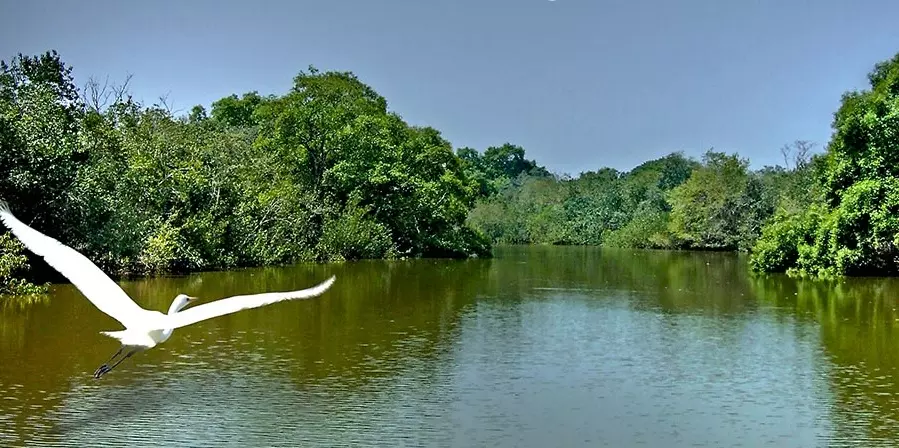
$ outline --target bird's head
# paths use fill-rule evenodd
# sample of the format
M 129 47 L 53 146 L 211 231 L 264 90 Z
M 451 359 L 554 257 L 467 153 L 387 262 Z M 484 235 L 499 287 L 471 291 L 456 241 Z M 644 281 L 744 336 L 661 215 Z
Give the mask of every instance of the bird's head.
M 174 300 L 169 310 L 169 314 L 175 313 L 181 310 L 189 304 L 193 302 L 198 298 L 190 296 L 183 294 L 179 294 Z

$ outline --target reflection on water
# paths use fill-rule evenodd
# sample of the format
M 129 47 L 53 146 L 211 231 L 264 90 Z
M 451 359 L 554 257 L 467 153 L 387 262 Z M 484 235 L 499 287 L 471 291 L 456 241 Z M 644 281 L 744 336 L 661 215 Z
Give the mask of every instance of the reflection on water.
M 778 278 L 754 281 L 753 288 L 760 300 L 783 308 L 789 314 L 815 322 L 821 341 L 821 357 L 828 361 L 830 387 L 836 403 L 832 410 L 833 414 L 835 438 L 844 441 L 872 439 L 885 442 L 885 446 L 899 446 L 899 385 L 897 379 L 899 364 L 899 336 L 897 332 L 899 279 L 848 279 L 834 284 Z
M 897 383 L 896 303 L 899 281 L 867 278 L 831 284 L 747 275 L 745 260 L 732 254 L 681 253 L 561 247 L 503 247 L 492 260 L 424 260 L 313 265 L 200 274 L 123 283 L 124 289 L 145 307 L 164 311 L 180 291 L 209 299 L 237 294 L 308 287 L 336 273 L 335 287 L 315 300 L 284 303 L 214 319 L 176 330 L 169 342 L 129 360 L 98 382 L 90 374 L 117 349 L 116 342 L 97 333 L 120 328 L 66 284 L 54 288 L 52 300 L 26 308 L 8 307 L 0 315 L 0 445 L 5 446 L 421 446 L 896 446 L 899 439 L 899 387 Z

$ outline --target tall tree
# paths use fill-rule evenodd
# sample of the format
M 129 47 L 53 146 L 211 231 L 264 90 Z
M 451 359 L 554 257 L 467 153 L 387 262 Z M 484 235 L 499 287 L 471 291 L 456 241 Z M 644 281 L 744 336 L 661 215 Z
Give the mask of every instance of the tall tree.
M 755 248 L 751 262 L 754 269 L 761 271 L 785 271 L 816 276 L 847 275 L 899 275 L 899 179 L 899 52 L 890 59 L 877 63 L 868 75 L 870 90 L 845 92 L 832 124 L 834 132 L 824 155 L 812 159 L 823 193 L 823 203 L 813 204 L 804 212 L 794 214 L 782 213 L 767 227 Z
M 20 205 L 18 211 L 20 218 L 53 236 L 60 236 L 66 228 L 54 225 L 68 213 L 66 194 L 87 158 L 78 138 L 84 109 L 69 68 L 60 59 L 56 52 L 47 52 L 37 56 L 19 55 L 8 64 L 0 61 L 0 196 Z

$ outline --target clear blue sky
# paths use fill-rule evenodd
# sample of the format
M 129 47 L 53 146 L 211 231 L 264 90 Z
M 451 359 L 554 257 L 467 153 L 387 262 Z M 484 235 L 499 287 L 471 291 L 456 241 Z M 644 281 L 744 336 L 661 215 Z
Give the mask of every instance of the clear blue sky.
M 18 52 L 33 54 L 55 48 L 74 69 L 79 83 L 94 75 L 122 81 L 130 72 L 135 96 L 151 103 L 165 93 L 175 108 L 186 112 L 194 103 L 207 105 L 222 96 L 256 90 L 263 94 L 286 92 L 294 75 L 311 64 L 322 70 L 350 70 L 376 89 L 410 123 L 437 127 L 456 147 L 471 146 L 479 150 L 508 141 L 523 146 L 529 157 L 557 172 L 577 173 L 605 166 L 625 169 L 678 149 L 696 157 L 709 147 L 748 156 L 754 167 L 780 162 L 779 147 L 796 139 L 814 140 L 823 148 L 830 136 L 832 115 L 844 90 L 866 87 L 866 75 L 875 63 L 899 52 L 899 1 L 849 0 L 437 0 L 197 1 L 0 1 L 0 58 L 8 60 Z

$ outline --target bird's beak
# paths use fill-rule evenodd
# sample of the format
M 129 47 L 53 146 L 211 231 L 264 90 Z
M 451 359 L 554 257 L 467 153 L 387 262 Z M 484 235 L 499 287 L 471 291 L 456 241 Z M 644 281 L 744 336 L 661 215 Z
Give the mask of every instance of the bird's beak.
M 187 296 L 188 302 L 192 302 L 198 299 L 196 298 L 198 297 L 191 296 Z

